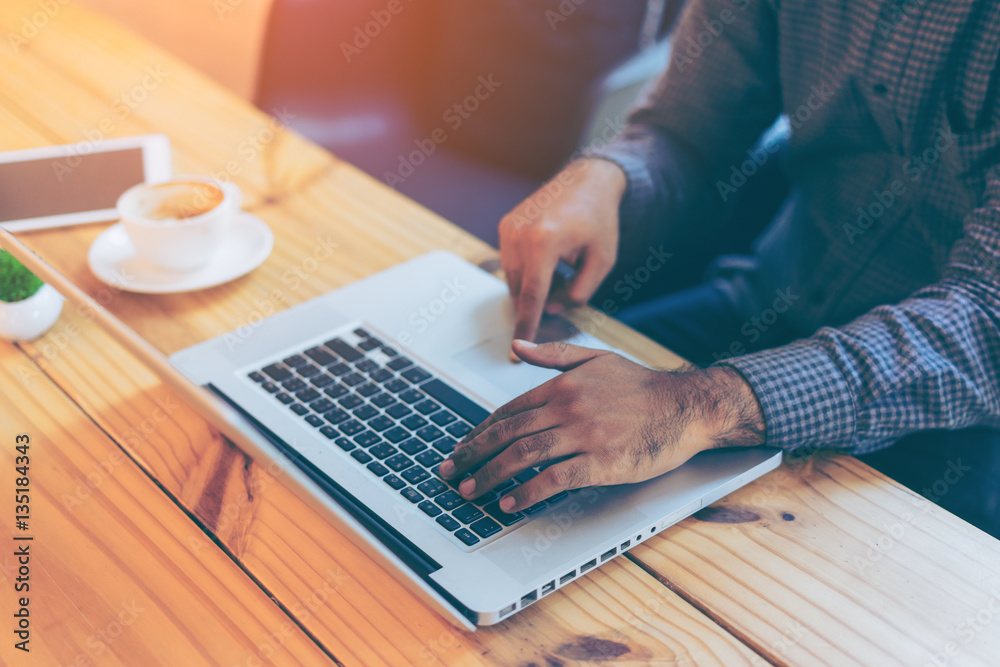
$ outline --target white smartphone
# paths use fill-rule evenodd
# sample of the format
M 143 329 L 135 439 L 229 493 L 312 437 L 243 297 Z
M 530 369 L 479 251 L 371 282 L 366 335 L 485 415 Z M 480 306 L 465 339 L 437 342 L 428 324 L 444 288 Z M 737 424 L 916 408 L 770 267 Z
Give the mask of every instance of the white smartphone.
M 58 146 L 0 152 L 0 226 L 9 231 L 21 231 L 113 220 L 117 218 L 115 208 L 118 197 L 130 187 L 142 182 L 153 183 L 168 180 L 173 173 L 169 137 L 160 133 Z

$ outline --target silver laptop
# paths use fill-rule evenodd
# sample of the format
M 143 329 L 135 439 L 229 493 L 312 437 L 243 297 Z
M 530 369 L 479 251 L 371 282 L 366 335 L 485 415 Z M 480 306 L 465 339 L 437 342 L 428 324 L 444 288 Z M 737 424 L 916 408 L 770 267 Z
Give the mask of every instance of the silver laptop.
M 494 409 L 554 376 L 557 372 L 509 362 L 507 357 L 515 319 L 504 282 L 450 253 L 437 250 L 262 320 L 255 328 L 223 335 L 175 354 L 170 361 L 195 383 L 208 387 L 266 436 L 276 456 L 288 458 L 322 490 L 321 504 L 334 503 L 363 527 L 356 536 L 375 554 L 398 566 L 411 587 L 463 624 L 496 624 L 780 464 L 780 452 L 766 448 L 707 451 L 662 477 L 639 484 L 578 490 L 511 515 L 498 510 L 496 492 L 467 503 L 437 473 L 437 466 L 463 436 Z M 574 330 L 564 320 L 546 324 L 548 337 L 609 350 L 602 341 Z M 500 488 L 504 492 L 537 473 L 529 469 Z

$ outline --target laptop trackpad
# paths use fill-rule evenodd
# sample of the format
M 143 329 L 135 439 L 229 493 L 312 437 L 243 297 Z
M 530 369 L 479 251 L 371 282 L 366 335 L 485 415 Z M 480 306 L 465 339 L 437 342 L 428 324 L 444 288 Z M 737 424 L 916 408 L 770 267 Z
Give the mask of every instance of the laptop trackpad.
M 508 536 L 482 548 L 480 553 L 521 583 L 528 583 L 542 572 L 561 567 L 568 570 L 581 565 L 595 555 L 595 536 L 611 536 L 620 531 L 638 528 L 652 522 L 650 516 L 635 508 L 628 496 L 635 486 L 625 486 L 588 488 L 578 493 Z M 577 557 L 581 562 L 571 562 Z

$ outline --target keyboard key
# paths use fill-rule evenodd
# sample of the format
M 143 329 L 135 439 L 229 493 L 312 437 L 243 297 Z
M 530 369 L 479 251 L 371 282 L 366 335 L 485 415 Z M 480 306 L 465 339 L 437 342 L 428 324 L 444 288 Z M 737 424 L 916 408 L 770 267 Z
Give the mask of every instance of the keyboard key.
M 369 374 L 371 379 L 379 383 L 383 383 L 386 382 L 394 377 L 391 372 L 384 368 L 379 368 Z
M 394 426 L 394 422 L 387 417 L 380 415 L 368 421 L 369 427 L 377 431 L 384 431 Z
M 309 364 L 297 368 L 296 371 L 301 377 L 308 378 L 312 377 L 320 373 L 320 369 L 313 365 Z
M 357 445 L 349 439 L 344 437 L 338 437 L 335 442 L 342 450 L 346 451 L 350 451 L 356 449 Z
M 529 507 L 521 510 L 524 514 L 529 515 L 533 515 L 538 513 L 542 511 L 547 507 L 547 503 L 541 501 Z
M 293 397 L 283 392 L 278 393 L 274 396 L 283 404 L 288 405 L 294 401 Z
M 417 485 L 430 477 L 430 473 L 425 469 L 419 466 L 412 466 L 401 473 L 401 477 L 411 484 Z
M 265 382 L 260 386 L 267 392 L 272 394 L 278 391 L 279 387 L 271 382 Z
M 306 415 L 306 422 L 315 427 L 320 427 L 324 425 L 323 419 L 314 414 Z
M 362 353 L 341 339 L 335 338 L 325 343 L 326 347 L 331 350 L 342 358 L 349 362 L 353 362 L 363 357 Z
M 283 382 L 282 381 L 282 386 L 286 391 L 291 392 L 295 392 L 301 389 L 307 385 L 301 378 L 293 377 Z
M 304 365 L 309 362 L 307 359 L 300 355 L 293 355 L 283 360 L 284 364 L 291 367 L 296 367 Z
M 449 489 L 442 481 L 435 478 L 431 478 L 424 482 L 419 484 L 416 488 L 429 497 L 433 497 Z
M 346 409 L 352 409 L 358 407 L 364 403 L 363 399 L 354 394 L 349 394 L 338 400 L 338 403 Z
M 351 371 L 351 367 L 346 364 L 342 363 L 337 363 L 327 368 L 328 372 L 336 376 L 341 376 Z
M 369 338 L 371 334 L 364 329 L 359 327 L 353 331 L 355 335 L 361 338 Z
M 381 391 L 380 387 L 369 382 L 370 383 L 365 383 L 356 388 L 355 391 L 362 396 L 369 397 Z
M 353 387 L 365 382 L 365 377 L 355 372 L 349 374 L 342 377 L 340 381 L 348 386 Z
M 358 361 L 354 364 L 356 369 L 361 372 L 368 373 L 378 368 L 378 364 L 370 359 L 365 358 Z
M 452 510 L 466 503 L 464 499 L 453 490 L 449 490 L 433 498 L 434 501 L 445 510 Z
M 492 491 L 490 491 L 480 496 L 471 502 L 473 502 L 478 506 L 482 507 L 487 504 L 499 499 L 498 495 Z
M 384 384 L 385 389 L 392 392 L 397 394 L 404 391 L 408 389 L 410 385 L 406 382 L 397 378 L 388 382 Z
M 473 427 L 464 422 L 457 422 L 445 428 L 448 433 L 456 438 L 461 438 L 473 430 Z
M 285 380 L 292 376 L 291 372 L 288 368 L 281 364 L 272 364 L 262 369 L 263 373 L 275 381 L 280 382 Z
M 417 503 L 421 501 L 425 497 L 415 489 L 411 487 L 407 487 L 401 491 L 401 495 L 412 503 Z
M 319 430 L 323 435 L 329 439 L 333 439 L 339 436 L 338 432 L 330 426 L 324 426 Z
M 428 415 L 440 409 L 439 405 L 430 399 L 426 399 L 414 405 L 414 409 L 424 415 Z
M 428 500 L 425 500 L 418 504 L 418 506 L 423 512 L 429 516 L 433 517 L 438 515 L 442 513 L 442 511 L 439 507 Z
M 389 473 L 389 469 L 377 461 L 373 461 L 367 465 L 367 469 L 377 476 L 381 477 Z
M 478 424 L 484 421 L 490 413 L 456 390 L 439 379 L 434 379 L 421 385 L 421 389 L 434 399 L 468 422 Z
M 400 419 L 412 413 L 412 410 L 405 405 L 398 402 L 386 410 L 387 414 L 397 419 Z
M 337 360 L 327 349 L 320 347 L 315 347 L 305 352 L 305 355 L 321 366 L 327 366 L 336 362 Z
M 410 438 L 399 445 L 399 449 L 411 455 L 414 455 L 426 449 L 427 445 L 417 438 Z
M 405 470 L 413 465 L 413 461 L 403 453 L 399 453 L 385 460 L 385 464 L 392 470 L 397 473 Z
M 340 397 L 347 393 L 348 389 L 341 385 L 337 384 L 329 387 L 324 390 L 324 394 L 330 397 L 335 399 Z
M 432 377 L 430 373 L 419 367 L 413 367 L 401 373 L 401 376 L 413 384 L 418 384 Z
M 484 513 L 474 505 L 466 503 L 453 510 L 452 515 L 464 523 L 469 524 L 483 517 Z
M 257 371 L 252 371 L 248 376 L 253 382 L 260 383 L 264 382 L 266 379 L 264 375 Z
M 383 477 L 383 481 L 395 490 L 399 490 L 407 486 L 405 481 L 393 474 Z
M 529 481 L 539 474 L 534 468 L 528 468 L 514 476 L 514 479 L 523 484 Z
M 512 480 L 509 480 L 497 486 L 493 489 L 496 493 L 503 494 L 517 486 L 516 482 Z
M 399 398 L 409 404 L 415 403 L 423 399 L 425 395 L 417 389 L 413 389 L 411 388 L 399 394 Z
M 381 342 L 377 339 L 373 338 L 368 339 L 363 341 L 358 344 L 358 348 L 365 351 L 369 351 L 381 346 Z
M 392 348 L 387 346 L 382 346 L 382 352 L 388 357 L 394 357 L 400 354 L 396 350 Z
M 481 541 L 472 532 L 465 528 L 461 528 L 453 534 L 466 545 L 471 546 Z
M 372 406 L 365 404 L 353 409 L 353 414 L 360 420 L 366 421 L 380 414 L 378 410 Z
M 445 456 L 449 455 L 454 451 L 457 441 L 453 438 L 446 436 L 435 441 L 432 446 L 439 452 Z
M 445 434 L 436 427 L 432 425 L 428 425 L 416 431 L 417 436 L 429 443 L 435 441 L 443 436 Z
M 359 462 L 359 463 L 366 464 L 372 461 L 373 457 L 369 453 L 362 449 L 357 449 L 351 453 L 351 456 Z
M 352 419 L 343 423 L 338 426 L 339 430 L 346 435 L 351 436 L 356 434 L 364 429 L 364 425 L 355 420 Z
M 290 406 L 290 408 L 296 415 L 303 416 L 309 414 L 309 409 L 305 406 L 299 403 L 295 403 Z
M 431 416 L 431 421 L 432 421 L 439 426 L 445 426 L 456 420 L 458 418 L 453 414 L 444 410 L 440 410 Z
M 308 403 L 318 398 L 321 395 L 315 389 L 308 387 L 296 393 L 296 398 L 300 401 L 304 403 Z
M 310 382 L 314 387 L 318 388 L 322 388 L 327 386 L 334 382 L 334 379 L 330 376 L 326 374 L 320 374 L 310 378 Z
M 569 496 L 569 491 L 564 491 L 554 495 L 547 499 L 547 503 L 550 505 L 560 502 Z
M 422 417 L 416 414 L 414 414 L 400 421 L 401 425 L 410 430 L 414 431 L 425 426 L 428 422 Z
M 378 435 L 366 429 L 363 431 L 353 436 L 352 440 L 361 446 L 366 448 L 379 443 L 382 442 L 382 438 Z
M 321 398 L 309 404 L 309 408 L 313 411 L 319 414 L 327 412 L 335 407 L 332 401 L 326 398 Z
M 391 428 L 383 433 L 383 437 L 393 443 L 398 443 L 410 437 L 409 432 L 401 427 L 396 426 L 396 427 Z
M 395 371 L 399 371 L 413 364 L 411 360 L 404 356 L 398 356 L 391 360 L 387 365 L 387 367 Z
M 444 459 L 438 454 L 432 450 L 428 450 L 416 455 L 415 459 L 422 465 L 429 468 L 441 462 Z
M 443 514 L 436 518 L 436 522 L 447 530 L 450 531 L 454 531 L 462 526 L 460 523 L 450 516 L 446 514 Z
M 324 419 L 332 424 L 338 424 L 349 418 L 349 415 L 344 410 L 338 409 L 334 409 L 322 415 Z
M 379 459 L 385 459 L 398 453 L 398 449 L 387 443 L 382 443 L 373 447 L 369 450 L 371 454 Z
M 370 402 L 380 408 L 384 409 L 397 403 L 393 397 L 383 392 L 369 398 Z
M 502 529 L 500 524 L 488 517 L 484 517 L 474 523 L 470 526 L 471 530 L 481 537 L 486 538 L 491 536 L 501 531 Z

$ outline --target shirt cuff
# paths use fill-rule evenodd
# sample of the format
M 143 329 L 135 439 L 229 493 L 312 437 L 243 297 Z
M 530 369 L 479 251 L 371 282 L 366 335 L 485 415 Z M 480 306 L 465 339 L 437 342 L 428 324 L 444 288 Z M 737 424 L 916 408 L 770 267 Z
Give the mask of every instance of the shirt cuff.
M 838 366 L 815 340 L 801 340 L 784 346 L 730 359 L 714 364 L 732 367 L 743 375 L 754 391 L 761 406 L 765 422 L 767 445 L 791 451 L 805 447 L 843 449 L 851 449 L 856 436 L 857 422 L 856 402 L 849 383 Z
M 583 158 L 600 159 L 614 163 L 622 169 L 626 177 L 627 184 L 625 192 L 620 204 L 619 211 L 620 218 L 626 225 L 642 219 L 649 210 L 657 195 L 656 188 L 645 158 L 626 151 L 609 148 L 608 150 L 587 152 L 583 154 Z

